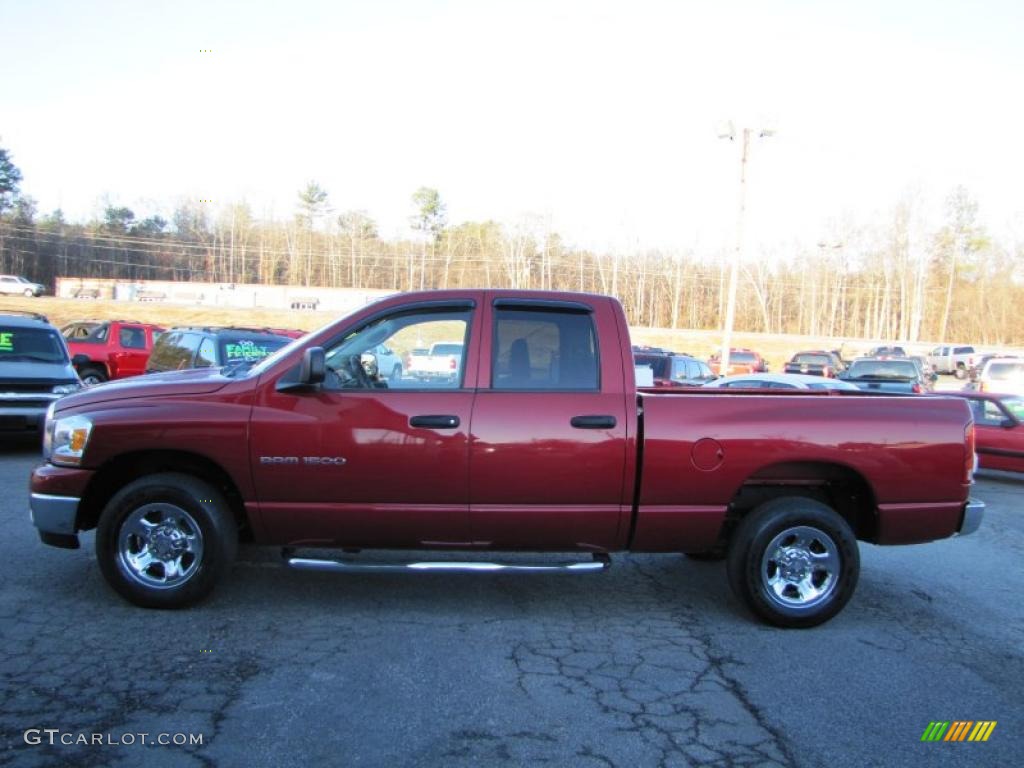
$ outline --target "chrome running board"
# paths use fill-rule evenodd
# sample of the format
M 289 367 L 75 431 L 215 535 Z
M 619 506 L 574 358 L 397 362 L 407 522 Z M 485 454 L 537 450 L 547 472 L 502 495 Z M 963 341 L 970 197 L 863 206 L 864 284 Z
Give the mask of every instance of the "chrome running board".
M 348 561 L 291 557 L 286 555 L 285 560 L 288 567 L 299 570 L 347 573 L 372 572 L 381 573 L 435 572 L 450 573 L 493 573 L 587 573 L 600 572 L 609 568 L 611 564 L 610 558 L 604 554 L 593 554 L 593 562 L 581 562 L 547 565 L 509 564 L 486 562 L 429 561 L 402 563 L 360 563 Z

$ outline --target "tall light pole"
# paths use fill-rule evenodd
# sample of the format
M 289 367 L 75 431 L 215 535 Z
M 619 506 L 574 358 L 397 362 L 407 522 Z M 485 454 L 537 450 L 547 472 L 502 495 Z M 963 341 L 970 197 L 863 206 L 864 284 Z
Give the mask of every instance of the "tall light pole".
M 752 129 L 745 127 L 742 131 L 742 138 L 735 248 L 731 262 L 727 297 L 726 314 L 723 332 L 723 345 L 720 358 L 719 375 L 728 375 L 733 330 L 735 318 L 735 311 L 739 266 L 743 255 L 746 200 L 746 175 Z M 732 141 L 737 137 L 731 121 L 724 128 L 719 130 L 718 137 Z M 757 134 L 758 138 L 769 137 L 775 132 L 768 129 L 760 129 Z

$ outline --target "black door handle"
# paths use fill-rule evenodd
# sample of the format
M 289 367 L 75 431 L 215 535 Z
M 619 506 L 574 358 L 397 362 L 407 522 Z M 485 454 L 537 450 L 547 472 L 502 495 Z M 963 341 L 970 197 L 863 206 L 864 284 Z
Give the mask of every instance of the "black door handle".
M 609 415 L 582 415 L 573 417 L 570 422 L 572 427 L 582 429 L 611 429 L 615 427 L 617 423 L 616 417 Z
M 440 429 L 450 429 L 457 428 L 460 424 L 460 420 L 458 416 L 454 415 L 422 415 L 410 417 L 410 426 L 414 427 Z

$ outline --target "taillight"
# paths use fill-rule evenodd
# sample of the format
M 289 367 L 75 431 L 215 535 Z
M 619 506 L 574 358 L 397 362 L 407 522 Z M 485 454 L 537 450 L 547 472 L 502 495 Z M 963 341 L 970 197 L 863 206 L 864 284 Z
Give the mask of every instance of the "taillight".
M 976 458 L 975 447 L 976 449 L 975 430 L 975 426 L 973 420 L 965 427 L 965 450 L 964 473 L 964 484 L 971 484 L 973 481 L 973 475 L 975 470 Z
M 457 364 L 455 358 L 453 358 L 455 357 L 451 358 L 449 363 L 449 367 L 451 370 L 455 370 L 457 368 Z
M 987 390 L 987 385 L 985 381 L 979 381 L 978 384 L 978 391 L 981 392 L 986 392 Z
M 923 389 L 920 383 L 915 382 L 912 387 L 912 392 L 918 394 L 922 393 Z
M 832 376 L 832 372 L 830 367 L 829 366 L 825 366 L 823 370 L 823 375 L 824 377 L 829 378 Z

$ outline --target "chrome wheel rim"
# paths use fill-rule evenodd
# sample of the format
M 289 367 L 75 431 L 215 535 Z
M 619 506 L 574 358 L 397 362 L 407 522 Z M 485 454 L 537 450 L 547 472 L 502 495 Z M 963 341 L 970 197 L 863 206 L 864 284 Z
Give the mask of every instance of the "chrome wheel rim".
M 187 511 L 171 503 L 157 502 L 141 506 L 128 516 L 121 527 L 118 539 L 118 558 L 121 569 L 132 581 L 149 588 L 164 589 L 178 587 L 194 576 L 202 560 L 203 550 L 203 537 L 198 523 Z
M 805 609 L 814 607 L 828 600 L 834 592 L 841 573 L 841 560 L 837 546 L 831 537 L 819 529 L 807 526 L 798 526 L 784 529 L 772 539 L 763 555 L 760 570 L 763 589 L 770 600 L 783 607 L 793 609 Z
M 85 386 L 93 386 L 98 384 L 103 383 L 103 379 L 94 374 L 88 374 L 80 378 Z

